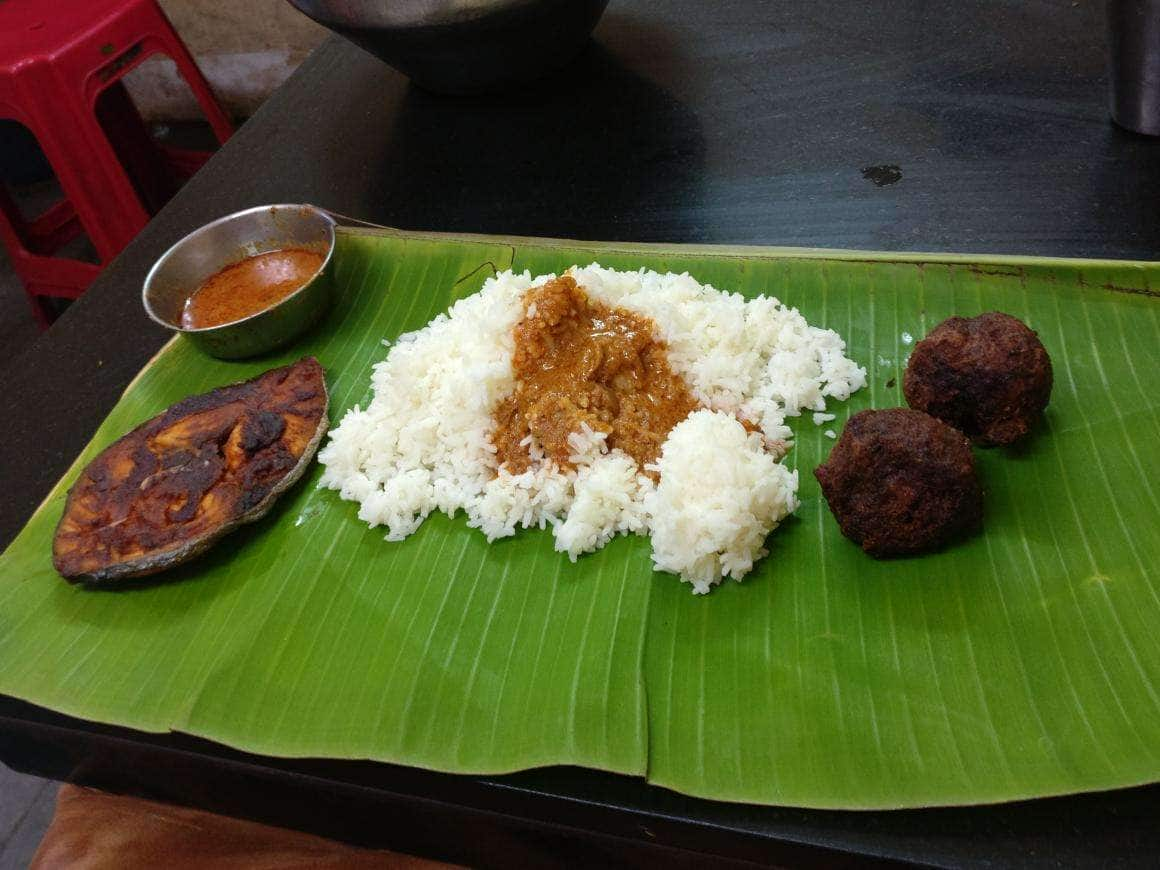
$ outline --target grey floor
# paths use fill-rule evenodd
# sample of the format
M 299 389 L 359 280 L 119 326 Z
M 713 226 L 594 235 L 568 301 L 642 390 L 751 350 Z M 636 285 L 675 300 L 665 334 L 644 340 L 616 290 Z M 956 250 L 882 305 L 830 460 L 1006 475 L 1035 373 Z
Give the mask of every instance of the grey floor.
M 0 249 L 0 345 L 4 358 L 10 358 L 18 354 L 35 341 L 39 334 L 22 287 L 11 267 L 2 249 Z
M 27 868 L 51 820 L 54 810 L 58 783 L 18 773 L 0 764 L 0 870 L 23 870 Z
M 34 342 L 40 334 L 21 285 L 13 272 L 2 250 L 0 250 L 0 352 L 4 359 L 10 359 L 20 354 Z
M 52 817 L 58 783 L 18 773 L 0 763 L 0 870 L 23 870 L 27 867 Z M 40 334 L 21 285 L 2 249 L 0 249 L 0 354 L 5 358 L 16 356 L 33 343 Z
M 0 763 L 0 870 L 23 870 L 27 868 L 52 818 L 59 783 L 18 773 Z M 41 335 L 20 281 L 17 277 L 4 250 L 0 246 L 0 361 L 18 356 L 30 347 Z M 26 215 L 36 214 L 56 200 L 60 193 L 55 181 L 44 181 L 9 190 Z M 185 124 L 163 128 L 158 137 L 184 147 L 208 147 L 212 140 L 205 125 Z M 91 260 L 92 253 L 86 240 L 79 239 L 61 251 L 66 255 Z
M 11 359 L 20 354 L 36 340 L 40 333 L 22 285 L 15 273 L 4 249 L 0 245 L 0 359 Z M 17 201 L 30 213 L 38 212 L 55 201 L 59 194 L 55 182 L 43 182 L 10 191 Z
M 24 870 L 29 864 L 52 817 L 58 785 L 54 782 L 18 773 L 0 763 L 0 870 Z M 35 341 L 40 334 L 21 285 L 4 253 L 0 247 L 0 356 L 9 359 L 21 353 Z

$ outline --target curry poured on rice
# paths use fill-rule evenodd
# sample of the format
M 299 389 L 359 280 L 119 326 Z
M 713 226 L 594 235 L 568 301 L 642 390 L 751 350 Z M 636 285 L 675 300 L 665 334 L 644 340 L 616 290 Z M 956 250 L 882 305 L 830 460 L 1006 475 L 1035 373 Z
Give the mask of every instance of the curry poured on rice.
M 492 436 L 499 463 L 516 475 L 530 468 L 529 435 L 541 446 L 545 456 L 561 467 L 572 468 L 569 436 L 586 426 L 593 432 L 606 433 L 606 447 L 624 451 L 642 467 L 655 461 L 670 430 L 699 406 L 684 379 L 669 367 L 666 344 L 655 336 L 654 323 L 645 316 L 591 299 L 571 276 L 559 277 L 529 290 L 524 297 L 524 315 L 514 328 L 513 366 L 517 387 L 495 410 L 496 428 Z

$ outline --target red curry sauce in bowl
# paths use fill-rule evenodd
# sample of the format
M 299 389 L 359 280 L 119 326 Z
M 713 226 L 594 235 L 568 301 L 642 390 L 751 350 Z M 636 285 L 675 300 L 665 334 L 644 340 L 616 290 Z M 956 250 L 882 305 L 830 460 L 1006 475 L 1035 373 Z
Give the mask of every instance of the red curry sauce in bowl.
M 223 217 L 194 231 L 175 244 L 155 264 L 146 279 L 142 300 L 149 316 L 161 325 L 180 333 L 210 355 L 228 359 L 259 355 L 287 344 L 320 320 L 331 303 L 336 222 L 323 210 L 309 205 L 272 205 L 252 208 Z
M 225 267 L 210 277 L 189 296 L 183 307 L 180 325 L 186 329 L 203 329 L 235 322 L 268 309 L 300 288 L 318 273 L 325 259 L 323 254 L 305 249 L 293 248 L 257 254 Z

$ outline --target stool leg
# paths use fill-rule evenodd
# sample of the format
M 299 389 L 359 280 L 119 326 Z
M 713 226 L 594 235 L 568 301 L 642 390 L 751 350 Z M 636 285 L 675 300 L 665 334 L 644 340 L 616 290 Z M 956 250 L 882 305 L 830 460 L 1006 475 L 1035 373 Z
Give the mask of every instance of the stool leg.
M 116 256 L 148 222 L 149 216 L 120 160 L 97 120 L 95 108 L 78 98 L 58 98 L 57 112 L 64 108 L 58 104 L 64 100 L 72 104 L 67 109 L 73 123 L 65 141 L 60 138 L 62 133 L 45 124 L 38 134 L 42 147 L 102 262 L 106 262 Z
M 113 83 L 100 94 L 96 102 L 97 119 L 109 142 L 129 176 L 139 199 L 150 214 L 156 213 L 172 196 L 180 186 L 175 174 L 166 163 L 162 150 L 153 139 L 123 84 L 119 81 Z
M 12 266 L 22 283 L 36 322 L 42 330 L 55 319 L 55 312 L 45 297 L 78 298 L 101 271 L 98 266 L 72 259 L 53 256 L 59 244 L 75 235 L 75 222 L 72 218 L 72 206 L 65 199 L 31 223 L 23 219 L 16 205 L 0 184 L 0 239 L 7 249 Z
M 42 104 L 30 99 L 25 101 L 31 110 L 20 120 L 31 130 L 60 185 L 66 201 L 71 203 L 79 222 L 95 248 L 101 261 L 105 262 L 112 258 L 120 249 L 116 234 L 103 222 L 91 223 L 77 208 L 77 204 L 88 199 L 91 195 L 88 191 L 92 187 L 91 170 L 85 162 L 70 158 L 72 143 L 72 130 L 61 131 L 51 118 L 42 117 L 43 113 L 36 111 Z
M 186 81 L 219 142 L 224 144 L 234 132 L 232 123 L 218 102 L 209 83 L 205 78 L 183 42 L 178 36 L 163 11 L 154 1 L 153 5 L 158 21 L 157 31 L 152 35 L 155 46 L 173 60 L 179 73 Z

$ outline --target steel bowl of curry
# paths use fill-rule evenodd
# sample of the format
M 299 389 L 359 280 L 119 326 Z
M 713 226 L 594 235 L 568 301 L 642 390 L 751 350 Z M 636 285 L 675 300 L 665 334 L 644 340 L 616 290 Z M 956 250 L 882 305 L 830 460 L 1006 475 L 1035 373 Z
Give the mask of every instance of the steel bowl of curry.
M 332 298 L 335 221 L 324 211 L 311 205 L 283 204 L 255 207 L 227 215 L 192 232 L 172 246 L 154 265 L 144 282 L 143 301 L 147 314 L 156 322 L 182 334 L 211 356 L 229 359 L 259 355 L 289 343 L 316 323 L 325 313 Z

